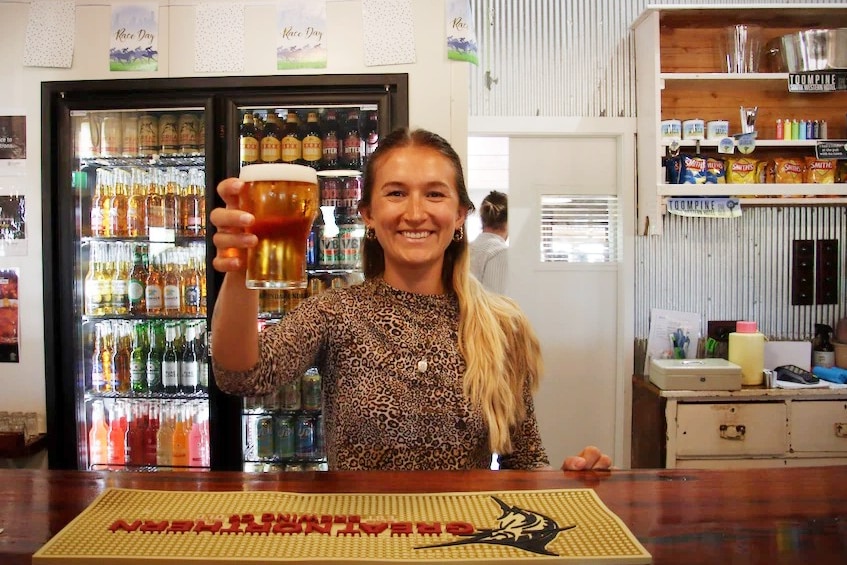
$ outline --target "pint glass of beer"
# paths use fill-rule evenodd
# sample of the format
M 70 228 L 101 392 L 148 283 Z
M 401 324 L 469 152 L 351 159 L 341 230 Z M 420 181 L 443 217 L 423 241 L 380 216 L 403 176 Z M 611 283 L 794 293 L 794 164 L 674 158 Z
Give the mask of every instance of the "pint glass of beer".
M 319 208 L 319 193 L 316 171 L 309 167 L 292 164 L 256 164 L 242 167 L 239 178 L 246 183 L 240 194 L 239 203 L 241 209 L 254 215 L 256 221 L 246 230 L 258 237 L 258 245 L 248 250 L 247 276 L 246 287 L 256 289 L 298 289 L 307 287 L 306 262 L 307 242 L 312 223 Z

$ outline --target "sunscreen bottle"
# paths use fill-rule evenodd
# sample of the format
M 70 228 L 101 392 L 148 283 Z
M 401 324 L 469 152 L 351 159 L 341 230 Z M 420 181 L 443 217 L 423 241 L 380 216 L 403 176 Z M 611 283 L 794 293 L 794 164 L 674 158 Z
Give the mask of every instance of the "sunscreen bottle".
M 757 323 L 753 321 L 737 321 L 736 331 L 729 334 L 728 345 L 728 360 L 740 366 L 742 374 L 742 385 L 746 386 L 759 385 L 763 384 L 764 356 L 764 350 L 765 336 L 757 330 Z

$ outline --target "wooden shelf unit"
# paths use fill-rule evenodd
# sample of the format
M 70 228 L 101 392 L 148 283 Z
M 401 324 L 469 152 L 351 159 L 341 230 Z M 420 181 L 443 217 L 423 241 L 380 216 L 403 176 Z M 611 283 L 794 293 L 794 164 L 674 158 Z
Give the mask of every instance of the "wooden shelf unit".
M 847 27 L 847 8 L 830 5 L 785 5 L 737 6 L 716 5 L 712 7 L 656 6 L 646 9 L 632 25 L 636 47 L 638 159 L 638 234 L 661 234 L 665 198 L 672 196 L 704 195 L 698 185 L 667 185 L 660 162 L 667 149 L 660 137 L 660 122 L 665 119 L 728 120 L 730 135 L 741 131 L 740 107 L 758 106 L 756 150 L 749 157 L 766 160 L 779 156 L 814 156 L 814 141 L 785 141 L 776 139 L 776 119 L 808 119 L 827 120 L 827 139 L 847 139 L 847 92 L 791 93 L 788 89 L 788 73 L 780 67 L 781 61 L 765 47 L 759 73 L 726 73 L 723 57 L 723 33 L 726 26 L 743 23 L 762 26 L 762 46 L 786 34 L 812 28 Z M 763 185 L 730 184 L 713 194 L 750 197 L 741 204 L 795 205 L 843 204 L 842 198 L 847 198 L 847 184 L 829 185 L 808 184 L 774 185 L 774 192 L 762 192 Z M 685 140 L 681 147 L 699 149 L 703 155 L 718 156 L 714 142 L 704 141 L 699 144 Z M 791 198 L 760 198 L 764 195 L 787 195 Z

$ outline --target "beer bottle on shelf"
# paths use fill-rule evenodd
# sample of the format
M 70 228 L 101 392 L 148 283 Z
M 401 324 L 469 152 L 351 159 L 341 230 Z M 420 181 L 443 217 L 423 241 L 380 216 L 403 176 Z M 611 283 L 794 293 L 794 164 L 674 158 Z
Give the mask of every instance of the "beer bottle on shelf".
M 108 169 L 100 168 L 96 172 L 96 178 L 93 197 L 92 195 L 90 214 L 90 228 L 92 237 L 104 237 L 108 234 L 106 229 L 108 220 L 108 216 L 103 213 L 108 210 L 107 205 L 107 186 L 110 181 L 110 177 L 111 173 Z
M 348 113 L 343 135 L 343 152 L 340 158 L 342 168 L 358 170 L 361 168 L 362 150 L 362 140 L 359 127 L 359 111 L 353 110 Z
M 147 277 L 145 283 L 145 301 L 146 313 L 149 315 L 160 315 L 163 311 L 163 295 L 164 291 L 163 278 L 161 270 L 161 256 L 149 256 L 149 263 Z
M 180 274 L 177 267 L 175 250 L 170 250 L 165 253 L 165 270 L 162 282 L 163 298 L 163 314 L 171 316 L 175 316 L 182 313 L 181 286 Z
M 130 355 L 130 381 L 131 389 L 133 394 L 142 394 L 148 392 L 147 373 L 147 357 L 148 353 L 145 349 L 145 334 L 147 331 L 147 324 L 143 323 L 135 323 L 133 327 L 132 338 L 132 349 Z
M 96 275 L 99 281 L 99 287 L 101 299 L 97 314 L 109 314 L 113 313 L 112 288 L 112 282 L 114 277 L 115 265 L 115 249 L 113 243 L 104 243 L 101 249 L 101 255 L 100 268 Z
M 293 112 L 288 112 L 284 130 L 283 129 L 281 157 L 283 163 L 302 164 L 302 141 L 303 137 L 300 131 L 298 113 Z
M 188 172 L 188 182 L 180 204 L 180 212 L 181 216 L 180 227 L 182 235 L 195 237 L 203 235 L 203 217 L 205 212 L 202 208 L 200 189 L 205 183 L 202 169 L 190 169 Z
M 112 324 L 109 322 L 102 322 L 102 333 L 103 343 L 101 347 L 101 352 L 103 376 L 106 384 L 106 391 L 112 391 L 114 383 L 116 382 L 115 371 L 115 347 Z
M 164 203 L 163 199 L 165 179 L 165 171 L 155 168 L 151 168 L 148 175 L 149 187 L 146 198 L 147 218 L 147 232 L 149 236 L 151 228 L 164 228 L 165 224 Z
M 145 291 L 148 274 L 145 262 L 146 253 L 144 244 L 134 244 L 132 269 L 129 275 L 128 295 L 129 301 L 129 313 L 133 315 L 146 314 L 146 304 Z
M 321 136 L 322 147 L 321 170 L 328 170 L 338 168 L 339 158 L 339 136 L 337 116 L 335 110 L 327 110 Z
M 164 348 L 164 326 L 162 321 L 158 320 L 148 323 L 148 352 L 146 366 L 147 388 L 152 393 L 160 393 L 163 391 L 162 370 L 162 360 Z
M 91 384 L 91 392 L 105 392 L 109 390 L 107 383 L 104 366 L 105 340 L 103 335 L 104 331 L 101 324 L 97 323 L 94 327 L 95 331 L 93 349 L 91 359 L 92 363 Z
M 199 383 L 198 387 L 200 391 L 208 391 L 209 385 L 208 360 L 207 335 L 205 321 L 201 320 L 198 324 L 196 331 L 196 339 L 197 353 L 199 360 L 199 373 L 198 377 Z
M 321 133 L 316 112 L 308 112 L 305 134 L 302 143 L 302 156 L 304 164 L 315 169 L 319 169 L 322 157 L 322 148 Z
M 194 258 L 187 249 L 179 253 L 180 260 L 181 278 L 181 292 L 183 299 L 183 313 L 190 315 L 199 315 L 201 312 L 201 284 L 199 271 L 196 267 Z
M 136 167 L 132 169 L 131 178 L 131 186 L 127 210 L 127 234 L 131 237 L 140 237 L 147 235 L 147 192 L 149 184 L 148 176 L 148 172 L 142 168 Z
M 114 369 L 112 377 L 112 387 L 113 391 L 119 394 L 126 394 L 130 392 L 131 388 L 130 361 L 130 349 L 128 341 L 128 335 L 125 322 L 114 322 L 112 331 L 113 339 L 113 363 Z
M 199 377 L 200 365 L 198 353 L 195 342 L 195 327 L 189 324 L 186 331 L 186 344 L 184 349 L 180 366 L 180 391 L 187 394 L 192 394 L 199 391 Z
M 163 211 L 164 227 L 170 230 L 174 230 L 174 234 L 179 233 L 180 207 L 180 197 L 178 196 L 182 182 L 182 172 L 174 167 L 168 167 L 166 174 L 165 194 L 163 198 Z
M 111 308 L 112 313 L 120 315 L 126 315 L 129 311 L 129 299 L 128 290 L 130 275 L 130 269 L 129 252 L 130 244 L 114 243 L 112 251 L 115 257 L 114 263 L 115 265 L 111 282 L 111 297 L 112 301 Z
M 371 155 L 377 148 L 379 140 L 378 117 L 376 111 L 369 111 L 367 114 L 367 119 L 366 132 L 364 140 L 364 147 L 365 151 L 363 159 L 363 166 L 366 166 L 367 162 Z
M 281 139 L 283 134 L 276 114 L 273 110 L 268 110 L 267 117 L 263 132 L 263 136 L 260 143 L 260 158 L 261 162 L 270 163 L 275 163 L 281 161 L 282 157 L 282 150 Z
M 165 339 L 166 343 L 161 362 L 162 370 L 162 382 L 165 394 L 175 394 L 179 392 L 179 361 L 177 354 L 175 342 L 176 332 L 176 328 L 172 323 L 168 323 L 165 327 Z
M 128 216 L 128 186 L 129 182 L 128 173 L 122 169 L 115 169 L 113 172 L 113 191 L 109 205 L 109 234 L 113 237 L 125 237 L 129 235 L 127 222 Z
M 244 115 L 240 131 L 240 158 L 242 166 L 253 164 L 258 162 L 259 158 L 259 142 L 257 136 L 256 127 L 254 124 L 254 114 L 247 112 Z
M 101 217 L 101 221 L 102 227 L 99 236 L 104 237 L 112 237 L 111 224 L 111 215 L 112 197 L 114 193 L 114 171 L 107 169 L 98 169 L 98 172 L 103 171 L 102 177 L 103 183 L 101 187 L 101 193 L 102 197 L 100 201 Z
M 89 260 L 88 271 L 85 278 L 83 287 L 84 291 L 84 310 L 86 315 L 97 315 L 101 302 L 100 280 L 98 276 L 98 271 L 100 268 L 100 244 L 96 242 L 91 242 L 89 250 Z

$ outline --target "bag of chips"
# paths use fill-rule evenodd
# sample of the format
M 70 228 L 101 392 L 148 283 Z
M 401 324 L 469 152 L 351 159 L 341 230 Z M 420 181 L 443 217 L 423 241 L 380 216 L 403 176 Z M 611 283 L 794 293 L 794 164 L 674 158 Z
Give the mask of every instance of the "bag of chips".
M 759 175 L 761 171 L 758 160 L 747 157 L 729 157 L 726 161 L 726 182 L 734 184 L 752 184 L 760 182 Z
M 704 184 L 707 182 L 706 159 L 702 157 L 682 154 L 668 158 L 666 166 L 667 168 L 668 182 L 671 184 Z
M 808 155 L 805 159 L 805 183 L 829 184 L 835 182 L 836 161 L 832 160 L 822 160 Z
M 776 184 L 787 184 L 804 183 L 805 175 L 806 164 L 804 158 L 778 158 L 774 158 L 774 175 Z

